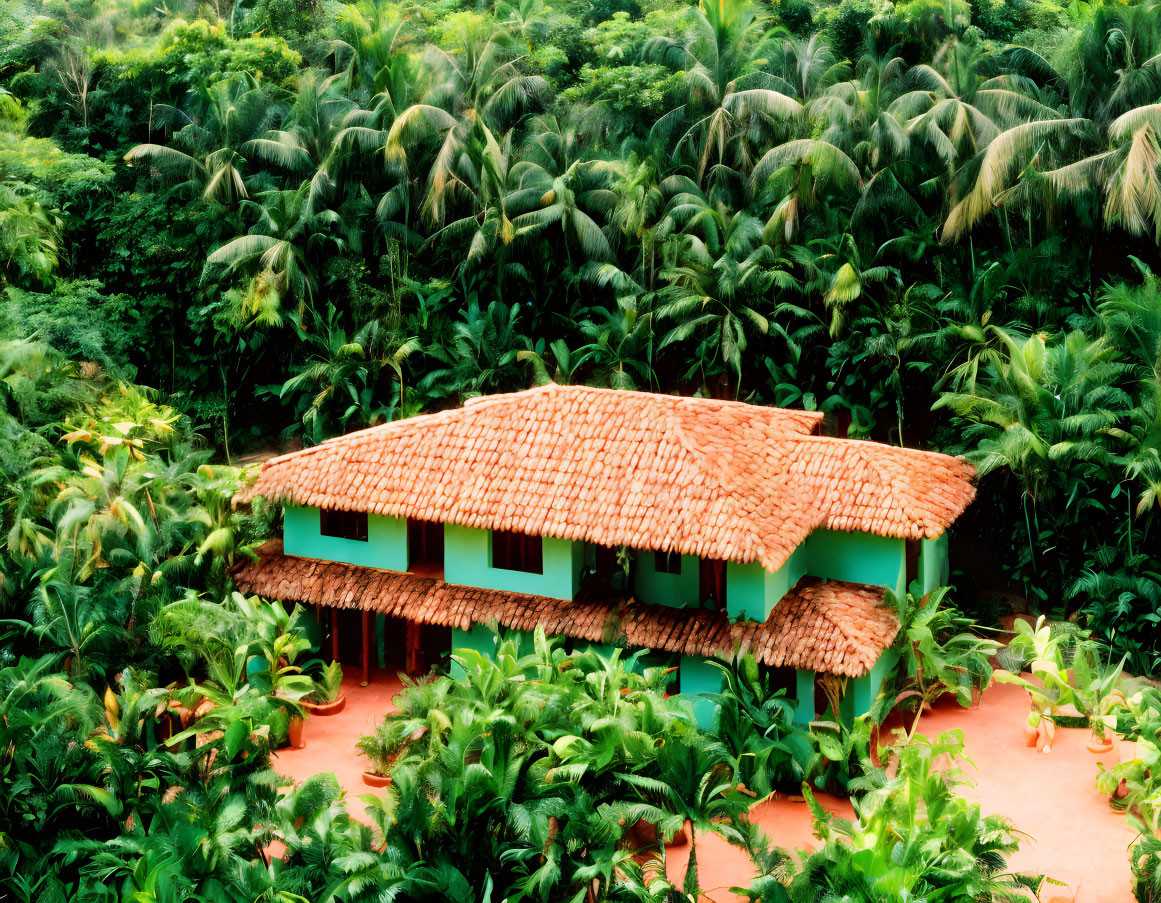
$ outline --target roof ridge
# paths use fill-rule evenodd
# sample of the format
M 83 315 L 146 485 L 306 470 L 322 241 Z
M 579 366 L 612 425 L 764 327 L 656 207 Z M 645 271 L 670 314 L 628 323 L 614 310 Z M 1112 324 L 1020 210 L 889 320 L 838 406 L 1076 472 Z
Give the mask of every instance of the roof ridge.
M 699 446 L 683 427 L 676 406 L 667 413 L 667 420 L 682 448 L 686 450 L 694 464 L 707 481 L 718 488 L 734 510 L 736 520 L 745 524 L 753 544 L 753 558 L 757 558 L 758 549 L 767 550 L 760 531 L 742 506 L 734 490 L 724 484 L 712 468 L 706 466 L 706 462 L 711 461 L 714 455 Z
M 462 406 L 370 427 L 265 462 L 256 480 L 238 492 L 237 504 L 261 495 L 282 503 L 367 511 L 386 516 L 408 516 L 478 528 L 511 529 L 557 537 L 761 564 L 776 571 L 810 531 L 824 525 L 896 537 L 937 536 L 975 495 L 970 464 L 946 456 L 867 441 L 818 436 L 814 429 L 818 414 L 717 399 L 547 383 L 524 391 L 477 397 Z

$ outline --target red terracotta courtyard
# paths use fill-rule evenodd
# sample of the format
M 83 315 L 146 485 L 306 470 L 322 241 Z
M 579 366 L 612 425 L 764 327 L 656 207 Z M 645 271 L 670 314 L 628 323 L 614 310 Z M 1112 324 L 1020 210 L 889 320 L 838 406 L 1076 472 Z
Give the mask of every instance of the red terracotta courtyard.
M 963 730 L 974 787 L 962 787 L 959 794 L 981 805 L 984 813 L 1007 816 L 1022 834 L 1021 850 L 1009 859 L 1013 870 L 1049 876 L 1062 884 L 1044 883 L 1040 901 L 1092 903 L 1132 903 L 1128 854 L 1134 838 L 1122 814 L 1112 810 L 1093 784 L 1099 762 L 1109 765 L 1119 761 L 1119 748 L 1103 757 L 1086 750 L 1087 731 L 1059 729 L 1051 754 L 1042 754 L 1024 745 L 1021 728 L 1028 711 L 1027 695 L 1018 687 L 996 684 L 987 690 L 978 708 L 964 710 L 953 703 L 942 704 L 924 717 L 920 730 L 929 736 L 955 729 Z M 357 797 L 374 791 L 361 781 L 366 762 L 354 744 L 393 709 L 392 698 L 403 686 L 390 672 L 375 672 L 366 688 L 354 676 L 343 681 L 348 704 L 340 715 L 310 718 L 304 729 L 305 749 L 279 751 L 273 765 L 280 774 L 297 781 L 320 772 L 333 772 L 346 792 L 352 814 L 361 818 L 363 807 Z M 739 899 L 729 888 L 749 883 L 754 870 L 744 852 L 711 835 L 698 840 L 699 876 L 705 898 L 720 903 Z M 773 843 L 790 849 L 814 847 L 809 811 L 802 801 L 778 797 L 755 806 L 753 816 Z M 668 852 L 668 870 L 675 881 L 683 875 L 687 850 L 675 847 Z M 841 799 L 821 796 L 822 805 L 843 816 L 851 816 L 850 804 Z

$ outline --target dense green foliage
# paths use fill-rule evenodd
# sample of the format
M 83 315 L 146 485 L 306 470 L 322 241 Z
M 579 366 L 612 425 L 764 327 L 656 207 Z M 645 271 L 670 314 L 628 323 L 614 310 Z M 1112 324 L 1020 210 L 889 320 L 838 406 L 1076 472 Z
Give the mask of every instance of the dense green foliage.
M 1015 590 L 1036 608 L 1080 612 L 1141 671 L 1158 667 L 1157 492 L 1161 297 L 1152 274 L 1160 228 L 1161 20 L 1154 0 L 1085 3 L 846 0 L 582 2 L 406 5 L 379 0 L 299 6 L 278 0 L 148 10 L 123 2 L 5 0 L 0 13 L 0 278 L 6 286 L 0 328 L 163 389 L 225 453 L 291 436 L 311 440 L 543 379 L 710 394 L 824 410 L 833 432 L 967 452 L 982 468 L 981 498 L 962 528 L 981 552 L 961 582 L 965 600 Z
M 1019 847 L 1013 827 L 1000 817 L 982 816 L 979 807 L 955 795 L 955 788 L 967 780 L 956 765 L 963 752 L 963 735 L 953 731 L 930 741 L 921 736 L 899 749 L 892 778 L 882 769 L 868 767 L 861 783 L 864 793 L 854 801 L 855 819 L 849 822 L 824 811 L 807 788 L 803 788 L 816 821 L 816 833 L 824 846 L 809 854 L 801 853 L 795 875 L 788 883 L 773 874 L 758 878 L 748 896 L 777 903 L 876 899 L 975 900 L 1027 899 L 1023 889 L 1038 890 L 1040 878 L 1012 874 L 1006 870 L 1006 856 Z M 767 850 L 761 858 L 782 874 L 787 869 L 785 853 Z M 941 755 L 951 759 L 951 768 L 939 765 Z
M 514 639 L 500 640 L 493 658 L 465 650 L 455 656 L 461 674 L 409 686 L 398 699 L 399 713 L 391 715 L 360 745 L 393 778 L 388 800 L 379 810 L 388 859 L 408 864 L 409 897 L 426 885 L 449 887 L 476 900 L 481 886 L 506 899 L 676 899 L 673 888 L 633 851 L 660 852 L 656 841 L 688 827 L 690 844 L 683 892 L 697 893 L 697 837 L 710 830 L 748 851 L 764 874 L 748 892 L 752 898 L 773 901 L 857 898 L 996 900 L 1039 882 L 1005 872 L 1006 856 L 1019 846 L 1013 829 L 1002 818 L 986 817 L 953 792 L 963 779 L 959 771 L 936 766 L 944 755 L 954 760 L 963 752 L 962 736 L 949 734 L 930 742 L 921 736 L 897 750 L 893 777 L 871 760 L 865 722 L 851 732 L 825 722 L 798 729 L 785 718 L 782 694 L 764 688 L 752 656 L 725 668 L 716 739 L 694 729 L 687 701 L 659 694 L 671 676 L 665 669 L 641 668 L 640 656 L 605 658 L 591 651 L 571 654 L 538 631 L 530 651 Z M 755 796 L 766 797 L 775 783 L 793 787 L 811 772 L 816 787 L 831 787 L 849 765 L 850 774 L 836 789 L 854 796 L 858 822 L 846 823 L 823 810 L 802 782 L 824 847 L 813 855 L 772 849 L 747 815 Z M 840 743 L 826 733 L 832 727 L 850 738 L 841 757 L 831 749 Z M 756 714 L 751 727 L 741 712 Z
M 1116 697 L 1120 660 L 1134 674 L 1161 669 L 1158 515 L 1161 471 L 1161 6 L 1154 0 L 701 0 L 497 0 L 472 4 L 263 0 L 147 6 L 118 0 L 0 0 L 0 895 L 17 899 L 445 899 L 659 899 L 679 892 L 638 866 L 625 847 L 642 822 L 720 832 L 747 849 L 769 874 L 751 892 L 764 899 L 903 890 L 938 900 L 1001 897 L 1011 831 L 961 802 L 929 763 L 952 739 L 906 745 L 890 782 L 877 770 L 878 736 L 870 721 L 794 726 L 789 704 L 751 660 L 724 667 L 717 740 L 695 731 L 682 701 L 663 697 L 664 675 L 548 645 L 458 663 L 465 679 L 422 682 L 403 695 L 404 711 L 365 744 L 395 776 L 395 791 L 370 803 L 374 829 L 351 819 L 336 783 L 322 775 L 283 795 L 268 760 L 306 699 L 333 696 L 339 672 L 308 680 L 303 613 L 231 594 L 227 569 L 269 531 L 264 510 L 233 510 L 236 452 L 305 441 L 547 380 L 711 395 L 825 411 L 827 432 L 968 454 L 982 472 L 979 497 L 952 537 L 960 604 L 969 615 L 1022 604 L 1074 617 L 1103 642 L 1097 663 L 1068 679 L 1058 634 L 1024 630 L 1021 643 L 1055 684 L 1034 714 L 1068 698 L 1092 721 L 1143 737 L 1142 756 L 1107 775 L 1143 833 L 1133 859 L 1141 899 L 1157 899 L 1158 876 L 1155 695 Z M 900 664 L 875 712 L 952 693 L 966 705 L 990 678 L 991 647 L 940 597 L 901 600 Z M 860 797 L 855 824 L 817 816 L 827 862 L 765 849 L 743 815 L 751 796 L 801 785 Z M 935 846 L 911 844 L 935 809 L 948 828 Z

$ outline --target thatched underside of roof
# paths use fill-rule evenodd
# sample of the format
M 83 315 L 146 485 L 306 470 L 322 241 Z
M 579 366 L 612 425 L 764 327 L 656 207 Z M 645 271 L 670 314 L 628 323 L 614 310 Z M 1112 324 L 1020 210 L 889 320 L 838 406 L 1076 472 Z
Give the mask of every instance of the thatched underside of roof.
M 435 578 L 286 555 L 277 539 L 261 547 L 259 561 L 242 565 L 233 576 L 240 590 L 274 599 L 372 611 L 424 623 L 466 629 L 477 623 L 530 631 L 541 624 L 547 633 L 595 643 L 617 644 L 699 656 L 728 656 L 737 649 L 751 652 L 761 664 L 858 677 L 867 673 L 898 633 L 898 620 L 883 604 L 883 590 L 859 584 L 804 577 L 777 605 L 766 623 L 747 621 L 731 623 L 725 613 L 671 608 L 628 600 L 582 598 L 567 600 L 448 584 Z

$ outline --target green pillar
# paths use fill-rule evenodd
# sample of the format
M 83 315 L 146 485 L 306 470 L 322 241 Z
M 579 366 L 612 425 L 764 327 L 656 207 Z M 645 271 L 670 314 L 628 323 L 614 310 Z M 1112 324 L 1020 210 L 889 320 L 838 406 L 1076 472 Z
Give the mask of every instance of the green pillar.
M 462 650 L 473 650 L 488 658 L 492 658 L 496 650 L 496 643 L 498 638 L 495 633 L 483 625 L 473 624 L 469 630 L 453 629 L 452 633 L 451 646 L 453 653 Z M 464 671 L 458 663 L 452 660 L 449 671 L 450 676 L 458 681 L 464 677 Z
M 815 717 L 815 671 L 798 669 L 796 673 L 796 686 L 797 706 L 794 718 L 795 722 L 802 725 L 809 724 Z
M 860 678 L 853 679 L 848 685 L 848 696 L 852 696 L 852 717 L 858 717 L 867 714 L 878 695 L 884 681 L 898 662 L 899 656 L 895 649 L 886 649 L 868 673 Z
M 385 632 L 386 634 L 386 616 L 381 614 L 375 614 L 375 647 L 377 651 L 377 661 L 379 669 L 386 669 Z
M 859 717 L 868 713 L 877 694 L 878 686 L 873 680 L 872 675 L 869 673 L 861 677 L 852 679 L 848 684 L 846 696 L 851 699 L 852 708 L 851 713 L 852 717 Z
M 919 576 L 921 583 L 921 593 L 926 594 L 940 586 L 948 584 L 949 578 L 948 551 L 947 534 L 945 533 L 933 540 L 927 539 L 922 540 L 919 563 Z
M 711 700 L 691 698 L 696 694 L 720 692 L 721 686 L 721 673 L 704 658 L 692 656 L 682 656 L 679 666 L 680 687 L 682 695 L 689 697 L 693 710 L 696 724 L 704 730 L 712 730 L 716 712 L 716 706 Z

